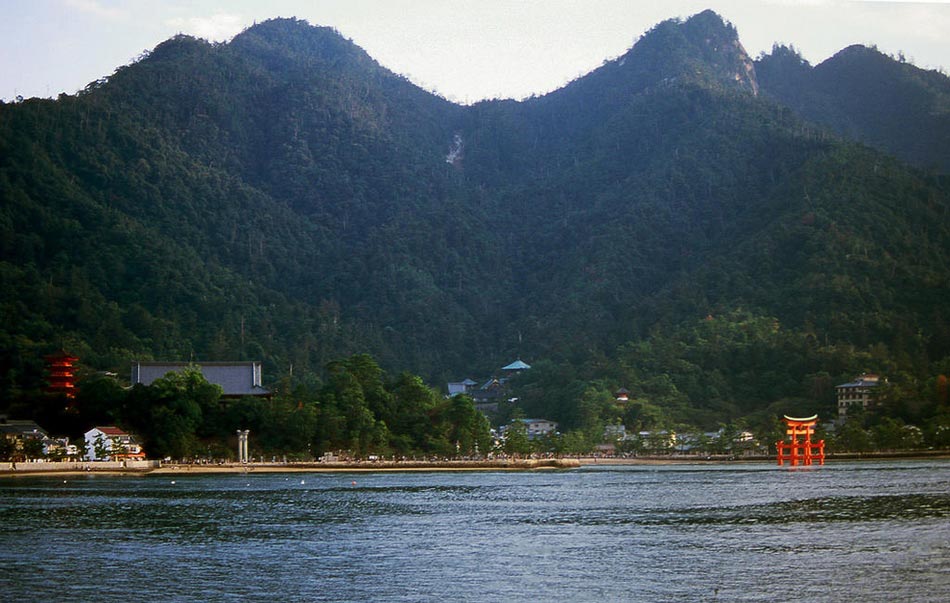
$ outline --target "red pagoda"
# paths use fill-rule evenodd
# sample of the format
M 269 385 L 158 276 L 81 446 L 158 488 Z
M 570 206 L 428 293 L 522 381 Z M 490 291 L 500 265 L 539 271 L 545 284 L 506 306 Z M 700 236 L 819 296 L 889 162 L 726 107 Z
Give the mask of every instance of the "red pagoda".
M 47 363 L 48 379 L 48 384 L 47 391 L 51 393 L 64 395 L 68 399 L 74 399 L 76 390 L 75 383 L 76 381 L 74 364 L 78 361 L 78 357 L 72 356 L 62 350 L 58 352 L 44 357 Z

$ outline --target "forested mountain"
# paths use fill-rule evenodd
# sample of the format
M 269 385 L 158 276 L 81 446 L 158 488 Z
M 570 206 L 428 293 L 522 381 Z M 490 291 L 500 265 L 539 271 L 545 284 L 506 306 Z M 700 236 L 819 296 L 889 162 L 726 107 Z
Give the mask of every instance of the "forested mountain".
M 178 36 L 74 97 L 0 105 L 0 352 L 0 397 L 8 402 L 32 395 L 42 384 L 42 354 L 66 346 L 90 369 L 126 371 L 130 358 L 263 359 L 269 377 L 317 375 L 331 359 L 367 351 L 389 370 L 412 370 L 434 381 L 483 375 L 521 355 L 537 367 L 521 377 L 524 409 L 581 428 L 616 420 L 640 426 L 667 420 L 709 425 L 768 412 L 829 409 L 834 384 L 863 369 L 885 372 L 902 384 L 907 420 L 944 411 L 926 385 L 950 366 L 950 192 L 946 179 L 849 140 L 852 135 L 919 164 L 946 166 L 950 145 L 933 124 L 945 117 L 947 79 L 877 55 L 863 67 L 868 82 L 895 72 L 893 100 L 871 107 L 847 92 L 855 74 L 843 62 L 854 48 L 813 69 L 785 48 L 752 62 L 729 24 L 708 10 L 687 20 L 660 23 L 622 56 L 553 93 L 523 101 L 485 101 L 469 107 L 456 106 L 387 71 L 337 32 L 288 18 L 257 24 L 223 45 Z M 638 402 L 624 409 L 610 405 L 609 392 L 625 384 Z M 911 149 L 904 135 L 913 127 L 934 132 Z
M 755 67 L 763 93 L 794 109 L 804 118 L 826 125 L 840 134 L 893 154 L 921 168 L 938 170 L 945 174 L 950 173 L 950 154 L 947 150 L 950 139 L 950 80 L 941 72 L 923 70 L 905 62 L 904 57 L 894 60 L 876 49 L 854 44 L 813 68 L 792 47 L 775 46 L 772 53 L 758 58 Z

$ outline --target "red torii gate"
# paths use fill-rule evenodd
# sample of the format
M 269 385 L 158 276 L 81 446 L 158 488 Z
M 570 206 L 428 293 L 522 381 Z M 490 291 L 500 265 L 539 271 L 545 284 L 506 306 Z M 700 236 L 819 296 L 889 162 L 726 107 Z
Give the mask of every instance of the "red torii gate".
M 785 460 L 789 461 L 791 466 L 805 465 L 809 466 L 813 464 L 813 459 L 818 458 L 820 466 L 824 464 L 824 440 L 820 440 L 816 443 L 812 443 L 811 436 L 814 432 L 814 428 L 818 420 L 816 415 L 805 418 L 796 418 L 785 415 L 784 419 L 787 426 L 787 433 L 791 438 L 790 442 L 780 441 L 776 443 L 778 465 L 782 466 Z M 804 440 L 799 441 L 800 436 L 804 436 Z

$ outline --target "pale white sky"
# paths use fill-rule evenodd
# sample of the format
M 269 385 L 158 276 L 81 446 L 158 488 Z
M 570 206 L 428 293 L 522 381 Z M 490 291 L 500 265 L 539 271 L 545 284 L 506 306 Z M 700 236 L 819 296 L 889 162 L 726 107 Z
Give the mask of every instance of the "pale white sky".
M 334 26 L 386 67 L 456 102 L 470 103 L 485 98 L 521 98 L 550 91 L 623 53 L 646 31 L 664 19 L 689 16 L 710 7 L 736 26 L 741 41 L 753 58 L 776 42 L 793 44 L 814 65 L 850 44 L 876 44 L 883 53 L 903 52 L 907 60 L 925 69 L 950 68 L 950 2 L 901 2 L 869 0 L 231 0 L 0 0 L 0 98 L 9 101 L 18 95 L 28 98 L 72 94 L 179 32 L 223 42 L 254 22 L 278 16 L 304 18 L 312 24 Z

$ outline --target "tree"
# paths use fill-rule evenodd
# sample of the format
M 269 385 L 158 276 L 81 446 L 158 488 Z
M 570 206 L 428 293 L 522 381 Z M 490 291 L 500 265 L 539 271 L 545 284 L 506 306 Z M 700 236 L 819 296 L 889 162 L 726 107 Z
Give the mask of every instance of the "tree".
M 96 437 L 93 441 L 92 446 L 92 450 L 95 460 L 108 460 L 111 456 L 111 442 L 100 433 Z
M 435 453 L 448 454 L 454 450 L 454 442 L 449 442 L 447 430 L 439 427 L 437 395 L 419 377 L 408 373 L 402 373 L 392 385 L 391 389 L 394 400 L 394 406 L 398 411 L 389 425 L 393 438 L 393 447 L 396 454 L 409 455 L 415 452 L 424 454 Z
M 472 399 L 467 395 L 459 394 L 449 400 L 443 418 L 447 422 L 448 432 L 447 438 L 450 444 L 457 446 L 458 453 L 465 456 L 470 456 L 478 452 L 483 453 L 488 451 L 490 447 L 490 426 L 486 417 L 475 409 Z
M 590 452 L 592 447 L 588 440 L 585 432 L 581 430 L 572 430 L 563 434 L 557 439 L 558 445 L 558 452 L 562 454 L 573 455 L 580 455 Z
M 865 428 L 862 413 L 854 413 L 854 416 L 850 416 L 839 428 L 834 439 L 834 447 L 836 451 L 847 452 L 865 452 L 871 450 L 871 440 L 869 434 Z
M 514 456 L 525 455 L 531 453 L 531 443 L 528 437 L 527 428 L 524 419 L 516 418 L 506 426 L 504 434 L 504 441 L 503 448 L 506 453 Z
M 647 450 L 653 454 L 665 454 L 669 453 L 672 447 L 672 434 L 667 430 L 654 430 L 647 435 L 645 445 Z
M 928 426 L 926 436 L 926 440 L 929 445 L 938 448 L 950 448 L 950 415 L 945 414 L 935 417 Z
M 584 432 L 587 441 L 599 443 L 603 438 L 605 425 L 619 418 L 620 412 L 611 393 L 607 390 L 593 387 L 588 387 L 578 402 L 579 426 Z
M 220 386 L 209 383 L 197 367 L 189 366 L 181 371 L 171 372 L 146 387 L 136 386 L 131 392 L 127 401 L 124 415 L 137 434 L 144 438 L 146 448 L 150 454 L 161 457 L 188 458 L 201 451 L 197 437 L 197 432 L 202 423 L 203 409 L 212 409 L 218 404 L 222 391 Z
M 76 405 L 85 423 L 90 425 L 112 424 L 119 421 L 127 392 L 113 376 L 96 375 L 79 382 L 76 400 Z
M 371 359 L 362 354 L 348 360 L 331 362 L 328 366 L 328 379 L 321 393 L 321 417 L 326 423 L 321 434 L 325 440 L 319 443 L 324 450 L 328 447 L 348 450 L 359 456 L 375 452 L 385 453 L 389 451 L 389 429 L 384 421 L 378 419 L 367 403 L 366 391 L 370 391 L 373 398 L 378 401 L 387 396 L 382 384 L 382 373 Z
M 45 457 L 43 442 L 38 438 L 31 437 L 23 439 L 22 443 L 22 455 L 28 460 L 41 459 Z
M 0 436 L 0 459 L 9 461 L 12 460 L 14 453 L 15 455 L 16 448 L 13 440 L 10 439 L 5 436 Z
M 911 449 L 919 447 L 922 443 L 922 438 L 920 430 L 914 426 L 905 425 L 903 421 L 889 417 L 883 417 L 871 428 L 871 439 L 875 448 L 879 450 L 889 451 Z

